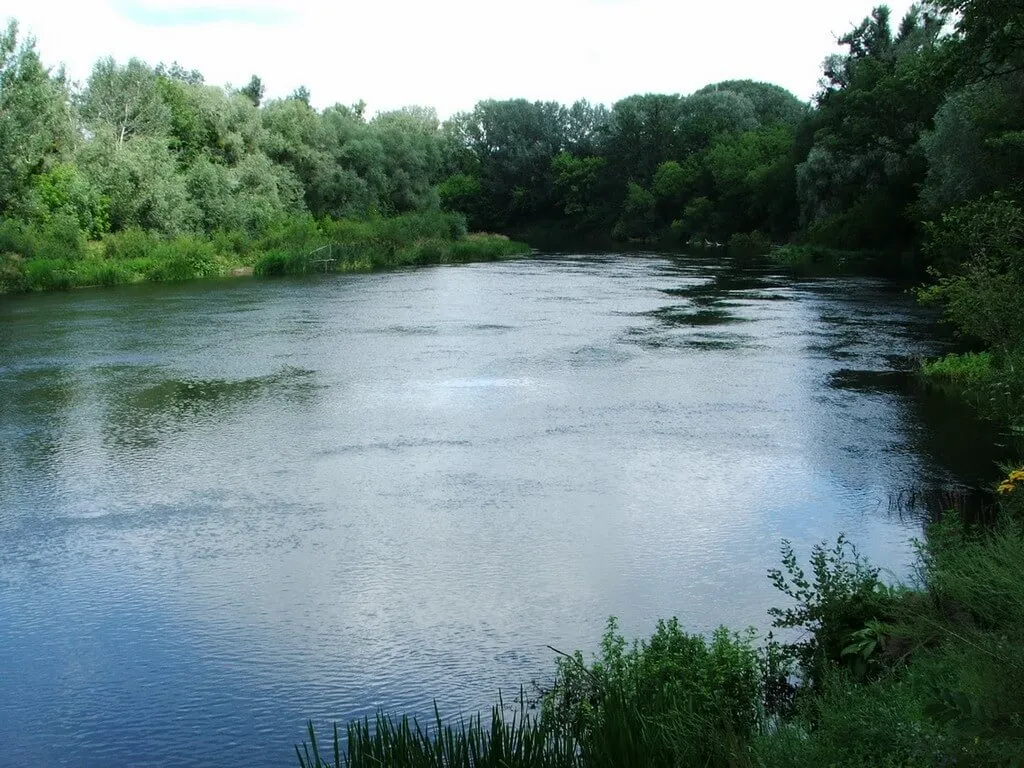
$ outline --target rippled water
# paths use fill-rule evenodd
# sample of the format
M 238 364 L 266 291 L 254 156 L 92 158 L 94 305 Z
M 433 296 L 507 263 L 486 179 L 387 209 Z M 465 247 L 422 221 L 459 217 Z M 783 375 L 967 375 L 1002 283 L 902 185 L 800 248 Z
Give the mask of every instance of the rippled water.
M 490 706 L 495 694 L 551 673 L 552 646 L 594 648 L 607 615 L 616 613 L 628 635 L 649 631 L 657 617 L 677 615 L 687 628 L 766 626 L 765 609 L 777 600 L 764 576 L 785 536 L 803 550 L 844 530 L 879 564 L 904 574 L 918 522 L 889 508 L 892 494 L 915 486 L 961 482 L 988 467 L 963 437 L 966 419 L 916 397 L 897 368 L 930 349 L 929 323 L 906 297 L 878 283 L 852 279 L 791 282 L 770 272 L 693 257 L 564 257 L 314 280 L 148 286 L 0 299 L 0 765 L 199 765 L 228 759 L 247 765 L 288 765 L 306 719 L 347 719 L 379 708 L 426 712 L 435 698 L 446 716 Z

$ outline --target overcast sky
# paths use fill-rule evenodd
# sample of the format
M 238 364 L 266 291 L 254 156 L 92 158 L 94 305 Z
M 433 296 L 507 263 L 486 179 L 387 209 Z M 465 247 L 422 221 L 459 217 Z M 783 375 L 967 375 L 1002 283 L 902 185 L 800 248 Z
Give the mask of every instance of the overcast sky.
M 436 107 L 443 118 L 483 99 L 520 97 L 569 103 L 579 98 L 609 104 L 629 94 L 649 92 L 688 93 L 710 82 L 738 77 L 777 82 L 805 100 L 814 94 L 823 57 L 836 49 L 835 40 L 871 11 L 871 0 L 616 0 L 364 0 L 183 0 L 2 0 L 0 16 L 14 16 L 37 40 L 46 64 L 65 63 L 72 78 L 83 80 L 98 57 L 112 55 L 121 62 L 135 55 L 153 64 L 176 61 L 201 71 L 209 84 L 243 86 L 254 72 L 265 81 L 268 97 L 288 95 L 299 84 L 309 87 L 315 107 L 366 100 L 372 112 L 414 103 Z M 896 18 L 907 10 L 910 2 L 890 2 Z

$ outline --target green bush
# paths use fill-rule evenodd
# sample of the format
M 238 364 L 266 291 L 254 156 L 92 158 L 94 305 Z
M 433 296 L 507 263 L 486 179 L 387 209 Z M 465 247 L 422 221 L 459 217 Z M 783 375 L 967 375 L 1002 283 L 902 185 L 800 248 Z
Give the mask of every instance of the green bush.
M 15 293 L 27 290 L 27 284 L 24 269 L 24 257 L 16 253 L 0 253 L 0 293 Z
M 919 290 L 918 295 L 923 302 L 942 304 L 948 320 L 962 335 L 978 339 L 990 347 L 1007 350 L 1024 346 L 1024 210 L 1015 202 L 998 194 L 951 210 L 944 214 L 940 222 L 928 224 L 925 249 L 933 263 L 932 274 L 938 279 L 935 284 Z
M 158 243 L 150 252 L 156 266 L 147 274 L 148 279 L 158 281 L 179 281 L 214 276 L 219 273 L 217 255 L 212 243 L 193 236 L 183 236 Z
M 952 383 L 957 385 L 966 387 L 975 386 L 991 380 L 994 374 L 993 355 L 988 352 L 959 354 L 951 353 L 938 359 L 922 361 L 921 372 L 929 380 Z
M 84 259 L 75 266 L 75 286 L 117 286 L 134 282 L 135 278 L 134 274 L 124 261 L 114 261 L 107 259 Z
M 683 765 L 728 765 L 736 757 L 737 748 L 753 734 L 761 721 L 761 675 L 751 635 L 734 635 L 720 628 L 710 640 L 683 632 L 676 620 L 660 621 L 651 638 L 628 646 L 612 618 L 602 640 L 600 655 L 588 666 L 580 652 L 558 661 L 555 682 L 542 698 L 542 722 L 549 728 L 569 734 L 580 744 L 584 755 L 600 755 L 608 765 L 670 764 Z
M 770 250 L 771 244 L 767 236 L 757 230 L 746 234 L 742 233 L 735 233 L 729 238 L 728 246 L 730 253 L 742 256 L 748 255 L 752 256 L 766 253 Z
M 308 261 L 304 256 L 298 256 L 282 250 L 271 250 L 258 257 L 254 266 L 254 274 L 258 276 L 282 276 L 292 274 L 303 274 L 307 271 Z
M 796 603 L 789 608 L 771 608 L 769 613 L 776 628 L 802 630 L 805 638 L 779 648 L 798 663 L 800 671 L 812 686 L 820 685 L 826 670 L 833 665 L 840 664 L 849 668 L 853 674 L 863 678 L 878 670 L 878 659 L 891 628 L 886 624 L 894 619 L 900 598 L 900 592 L 880 582 L 878 569 L 869 565 L 842 534 L 830 550 L 823 544 L 815 545 L 811 555 L 811 574 L 809 578 L 798 562 L 794 551 L 788 540 L 782 544 L 782 568 L 769 570 L 769 578 L 777 589 Z
M 70 262 L 62 259 L 35 258 L 27 260 L 24 264 L 25 291 L 68 290 L 76 286 L 75 276 Z
M 16 253 L 28 259 L 40 258 L 47 259 L 73 259 L 82 258 L 85 254 L 85 236 L 79 229 L 77 220 L 69 215 L 62 214 L 52 216 L 45 222 L 37 222 L 30 224 L 12 219 L 0 219 L 0 253 Z
M 160 236 L 135 228 L 131 228 L 120 232 L 105 235 L 102 241 L 104 254 L 108 259 L 125 260 L 135 259 L 149 255 L 163 241 Z

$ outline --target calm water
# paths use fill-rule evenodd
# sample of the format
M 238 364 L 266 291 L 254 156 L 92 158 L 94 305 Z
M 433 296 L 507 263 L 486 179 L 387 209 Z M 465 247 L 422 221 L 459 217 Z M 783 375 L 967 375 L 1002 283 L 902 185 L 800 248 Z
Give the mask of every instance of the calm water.
M 777 600 L 764 576 L 785 536 L 803 550 L 844 530 L 878 563 L 904 575 L 919 522 L 889 509 L 892 495 L 908 488 L 969 482 L 992 469 L 965 431 L 977 427 L 946 404 L 922 401 L 896 370 L 932 348 L 928 320 L 903 295 L 875 282 L 845 279 L 790 283 L 775 274 L 694 258 L 568 257 L 314 280 L 153 286 L 0 299 L 0 759 L 2 765 L 200 765 L 225 757 L 246 765 L 290 765 L 305 719 L 347 718 L 385 708 L 423 713 L 435 697 L 445 715 L 468 712 L 551 672 L 553 655 L 545 646 L 594 648 L 607 615 L 618 614 L 628 635 L 649 631 L 657 617 L 675 615 L 692 630 L 766 624 L 765 609 Z

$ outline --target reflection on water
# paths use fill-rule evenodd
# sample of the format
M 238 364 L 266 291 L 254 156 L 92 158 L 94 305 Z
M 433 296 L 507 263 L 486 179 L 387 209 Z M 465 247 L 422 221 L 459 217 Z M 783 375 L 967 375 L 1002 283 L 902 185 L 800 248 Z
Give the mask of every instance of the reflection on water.
M 0 763 L 59 765 L 201 765 L 228 751 L 255 765 L 287 765 L 306 718 L 344 719 L 388 708 L 454 714 L 489 705 L 499 687 L 509 691 L 552 670 L 550 646 L 593 648 L 608 614 L 618 614 L 627 633 L 649 632 L 658 616 L 676 615 L 691 630 L 765 624 L 765 610 L 775 599 L 764 576 L 784 536 L 801 549 L 844 530 L 879 566 L 905 574 L 929 493 L 941 500 L 995 476 L 990 429 L 938 394 L 919 392 L 907 372 L 916 357 L 934 350 L 927 316 L 881 282 L 845 279 L 792 282 L 766 268 L 706 258 L 602 255 L 287 281 L 146 286 L 2 299 L 0 325 Z

